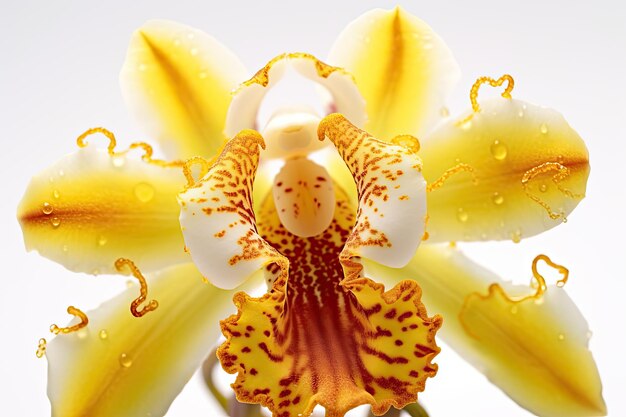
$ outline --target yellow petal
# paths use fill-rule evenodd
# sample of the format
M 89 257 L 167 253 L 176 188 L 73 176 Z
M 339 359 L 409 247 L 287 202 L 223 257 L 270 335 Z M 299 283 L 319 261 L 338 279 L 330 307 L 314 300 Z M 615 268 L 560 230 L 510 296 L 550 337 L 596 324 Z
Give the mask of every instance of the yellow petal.
M 446 321 L 440 333 L 444 341 L 454 349 L 520 405 L 535 414 L 549 416 L 595 416 L 606 415 L 606 407 L 601 393 L 602 389 L 597 367 L 588 348 L 589 330 L 585 320 L 564 289 L 551 284 L 540 297 L 535 295 L 536 290 L 528 287 L 514 286 L 474 263 L 453 248 L 434 245 L 422 245 L 413 260 L 403 269 L 395 270 L 370 263 L 366 263 L 366 274 L 390 283 L 409 276 L 414 277 L 423 289 L 423 299 L 431 311 L 439 312 Z
M 370 404 L 375 414 L 382 415 L 392 406 L 400 408 L 416 400 L 418 392 L 423 390 L 427 378 L 435 375 L 437 368 L 431 361 L 439 351 L 433 336 L 441 324 L 441 317 L 428 317 L 420 299 L 421 291 L 414 281 L 404 281 L 389 291 L 360 274 L 361 270 L 354 259 L 343 258 L 343 247 L 354 221 L 354 211 L 343 192 L 335 185 L 336 195 L 335 216 L 330 226 L 318 236 L 304 237 L 292 235 L 281 223 L 270 195 L 259 215 L 258 232 L 273 246 L 288 258 L 288 268 L 283 267 L 270 292 L 261 298 L 253 298 L 239 292 L 234 299 L 240 312 L 221 323 L 227 341 L 217 352 L 226 372 L 239 373 L 233 387 L 240 401 L 260 403 L 270 408 L 274 416 L 290 417 L 309 416 L 317 403 L 326 409 L 326 415 L 340 417 L 350 409 L 362 404 Z
M 183 159 L 198 155 L 212 157 L 224 143 L 225 137 L 223 132 L 228 108 L 231 100 L 231 90 L 246 78 L 247 72 L 237 57 L 224 46 L 210 36 L 196 29 L 173 22 L 156 20 L 148 22 L 135 32 L 131 41 L 120 77 L 124 97 L 130 109 L 143 124 L 150 136 L 158 141 L 168 156 L 173 159 Z
M 439 127 L 423 141 L 420 155 L 424 161 L 424 175 L 430 187 L 436 186 L 428 195 L 429 231 L 431 241 L 462 240 L 518 240 L 544 231 L 561 223 L 584 196 L 589 169 L 589 157 L 584 142 L 560 114 L 553 110 L 516 100 L 498 97 L 481 103 L 482 110 L 464 115 Z M 437 180 L 448 177 L 445 182 Z
M 355 77 L 358 87 L 366 101 L 369 121 L 365 129 L 376 137 L 387 140 L 398 134 L 424 135 L 440 117 L 440 113 L 446 98 L 460 76 L 456 62 L 446 45 L 424 22 L 397 6 L 394 10 L 373 10 L 366 13 L 350 24 L 339 36 L 329 56 L 329 61 L 350 71 Z
M 218 287 L 231 289 L 237 287 L 256 271 L 273 263 L 281 264 L 285 262 L 284 258 L 257 234 L 252 198 L 252 190 L 259 159 L 259 147 L 264 145 L 263 140 L 257 132 L 250 130 L 241 132 L 228 142 L 215 163 L 200 181 L 180 194 L 179 199 L 181 205 L 180 220 L 186 245 L 194 262 L 205 277 Z
M 116 273 L 114 263 L 119 258 L 131 258 L 141 265 L 144 270 L 155 270 L 175 263 L 188 262 L 178 221 L 179 209 L 176 199 L 178 191 L 183 188 L 185 181 L 180 168 L 167 168 L 140 160 L 136 155 L 113 155 L 89 145 L 62 159 L 33 177 L 18 208 L 18 215 L 27 249 L 33 250 L 73 271 L 91 273 Z
M 88 326 L 74 333 L 57 335 L 48 345 L 46 355 L 49 362 L 48 391 L 53 415 L 68 417 L 91 416 L 163 416 L 171 403 L 210 351 L 219 334 L 217 321 L 231 309 L 232 292 L 220 290 L 208 284 L 203 284 L 201 275 L 191 263 L 168 268 L 148 279 L 150 296 L 159 301 L 159 308 L 140 318 L 133 317 L 128 307 L 139 291 L 136 285 L 87 314 L 89 321 Z
M 330 94 L 332 98 L 332 105 L 335 110 L 344 114 L 358 126 L 363 126 L 366 119 L 365 104 L 357 88 L 351 75 L 342 69 L 328 65 L 309 54 L 301 53 L 286 53 L 276 57 L 256 73 L 254 77 L 242 84 L 236 92 L 227 116 L 226 133 L 230 138 L 241 130 L 255 128 L 259 108 L 266 94 L 280 81 L 287 69 L 291 67 L 301 75 L 325 88 Z
M 350 256 L 363 256 L 389 266 L 400 267 L 410 260 L 422 239 L 426 212 L 426 186 L 421 171 L 421 161 L 413 152 L 403 146 L 390 144 L 379 140 L 351 124 L 342 114 L 331 114 L 321 121 L 319 128 L 319 139 L 328 137 L 335 146 L 351 172 L 357 187 L 359 202 L 356 224 L 346 244 L 346 253 Z

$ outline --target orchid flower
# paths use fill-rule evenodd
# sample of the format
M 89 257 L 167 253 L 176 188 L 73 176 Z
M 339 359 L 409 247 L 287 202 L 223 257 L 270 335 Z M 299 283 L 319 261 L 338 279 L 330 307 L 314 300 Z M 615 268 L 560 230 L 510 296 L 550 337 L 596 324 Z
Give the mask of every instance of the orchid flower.
M 227 48 L 198 30 L 167 21 L 151 21 L 134 33 L 120 79 L 128 104 L 169 159 L 155 159 L 150 145 L 140 142 L 121 152 L 112 133 L 103 128 L 90 129 L 78 138 L 79 149 L 33 178 L 17 211 L 27 247 L 73 271 L 95 274 L 130 273 L 140 283 L 85 315 L 77 306 L 67 309 L 76 318 L 65 327 L 50 328 L 57 336 L 38 350 L 49 362 L 48 392 L 54 416 L 161 416 L 215 344 L 220 328 L 227 341 L 217 350 L 224 370 L 238 374 L 233 387 L 239 401 L 264 404 L 276 416 L 308 416 L 319 403 L 329 416 L 341 416 L 358 405 L 369 404 L 376 416 L 416 401 L 427 380 L 437 373 L 435 332 L 521 406 L 540 416 L 606 415 L 599 376 L 588 346 L 588 329 L 584 318 L 563 289 L 569 270 L 540 254 L 532 265 L 533 287 L 514 286 L 470 260 L 450 241 L 520 240 L 561 224 L 584 196 L 589 167 L 585 143 L 558 112 L 512 98 L 513 77 L 480 78 L 470 91 L 470 110 L 458 116 L 442 118 L 446 98 L 459 76 L 457 65 L 443 41 L 422 21 L 399 8 L 367 12 L 341 33 L 326 63 L 306 53 L 288 53 L 276 57 L 247 81 L 244 66 Z M 330 98 L 324 115 L 298 106 L 277 111 L 259 130 L 258 113 L 265 97 L 289 68 L 324 88 Z M 556 285 L 548 285 L 537 267 L 542 261 L 563 275 Z M 503 89 L 502 97 L 479 101 L 479 88 L 486 83 Z M 269 290 L 257 299 L 245 292 L 264 280 Z M 96 133 L 104 134 L 110 143 L 105 151 L 95 146 Z

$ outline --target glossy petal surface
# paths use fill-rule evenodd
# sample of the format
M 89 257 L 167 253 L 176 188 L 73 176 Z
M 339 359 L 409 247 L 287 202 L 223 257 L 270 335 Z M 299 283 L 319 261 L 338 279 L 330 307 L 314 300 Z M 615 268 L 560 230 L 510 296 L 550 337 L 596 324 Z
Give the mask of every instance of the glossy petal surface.
M 202 277 L 193 265 L 186 264 L 167 269 L 148 279 L 150 297 L 159 301 L 159 308 L 140 318 L 132 316 L 128 307 L 139 291 L 136 284 L 93 311 L 87 312 L 89 325 L 78 332 L 58 335 L 48 345 L 46 356 L 49 362 L 49 377 L 48 392 L 54 416 L 65 417 L 92 416 L 107 416 L 129 417 L 150 415 L 155 417 L 164 415 L 174 399 L 210 351 L 219 334 L 217 320 L 231 309 L 232 292 L 224 291 L 202 282 Z
M 547 416 L 597 416 L 606 415 L 601 383 L 597 368 L 588 346 L 590 332 L 585 319 L 563 288 L 551 284 L 541 297 L 533 297 L 536 290 L 528 287 L 511 285 L 489 271 L 474 263 L 454 248 L 435 245 L 422 245 L 414 259 L 403 269 L 395 270 L 370 263 L 366 263 L 366 273 L 389 284 L 408 276 L 413 276 L 423 289 L 423 299 L 432 311 L 444 315 L 445 322 L 440 334 L 446 342 L 521 406 L 538 415 Z
M 438 119 L 446 98 L 458 79 L 460 74 L 455 60 L 445 44 L 426 23 L 398 7 L 392 10 L 375 9 L 366 13 L 347 26 L 336 41 L 329 56 L 329 63 L 345 68 L 354 75 L 359 89 L 366 101 L 369 121 L 365 128 L 375 137 L 386 140 L 400 134 L 410 134 L 420 137 L 428 131 Z
M 184 245 L 178 221 L 179 209 L 176 199 L 177 193 L 183 188 L 185 181 L 180 168 L 166 168 L 142 161 L 137 155 L 113 156 L 92 146 L 88 146 L 62 159 L 33 177 L 18 208 L 18 215 L 27 249 L 33 250 L 75 272 L 96 273 L 116 273 L 114 263 L 119 258 L 130 258 L 142 266 L 146 272 L 189 260 L 183 249 Z
M 428 229 L 432 241 L 491 240 L 516 240 L 534 235 L 560 224 L 584 197 L 589 170 L 589 156 L 584 142 L 560 114 L 553 110 L 513 99 L 495 98 L 481 103 L 480 112 L 467 113 L 444 124 L 431 133 L 422 143 L 420 154 L 424 161 L 424 175 L 430 186 L 460 166 L 470 167 L 471 171 L 462 170 L 448 177 L 441 187 L 435 189 L 428 195 L 428 210 L 430 217 Z
M 225 142 L 224 130 L 226 114 L 231 100 L 231 90 L 246 78 L 247 74 L 243 65 L 235 55 L 211 36 L 188 26 L 168 21 L 154 20 L 146 23 L 133 35 L 120 76 L 122 90 L 128 106 L 152 138 L 157 139 L 168 156 L 173 159 L 184 159 L 198 155 L 208 157 L 213 157 Z

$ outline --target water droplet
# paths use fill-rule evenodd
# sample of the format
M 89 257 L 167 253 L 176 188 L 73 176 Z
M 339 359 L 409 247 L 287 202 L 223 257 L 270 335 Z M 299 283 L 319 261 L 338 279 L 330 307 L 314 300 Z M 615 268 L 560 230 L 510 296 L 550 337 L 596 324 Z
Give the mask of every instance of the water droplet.
M 97 240 L 97 242 L 99 246 L 103 246 L 106 245 L 107 241 L 106 237 L 102 235 L 100 235 Z
M 53 198 L 58 199 L 60 197 L 60 193 L 59 190 L 55 189 L 52 194 L 53 196 Z
M 42 211 L 44 214 L 48 215 L 52 213 L 53 211 L 53 206 L 49 203 L 48 202 L 44 202 L 43 204 Z
M 119 357 L 119 362 L 122 367 L 126 368 L 130 368 L 132 365 L 132 359 L 128 354 L 124 353 L 122 353 Z
M 494 204 L 499 205 L 503 204 L 504 200 L 504 197 L 498 192 L 494 192 L 492 196 L 492 200 Z
M 64 252 L 68 252 L 68 247 L 67 245 L 63 245 L 62 250 Z
M 57 227 L 59 226 L 61 222 L 60 218 L 55 216 L 55 217 L 52 218 L 51 221 L 50 220 L 52 226 L 56 228 Z
M 468 214 L 463 208 L 459 208 L 457 212 L 457 219 L 461 222 L 466 222 L 468 219 Z
M 541 184 L 539 187 L 539 190 L 542 192 L 546 192 L 548 188 L 549 187 L 545 184 Z
M 518 312 L 518 307 L 516 306 L 512 306 L 510 310 L 511 314 L 517 314 Z
M 196 56 L 198 53 L 198 49 L 194 47 L 194 48 L 191 49 L 190 52 L 192 56 Z
M 444 118 L 449 117 L 450 113 L 449 109 L 445 106 L 440 109 L 440 116 Z
M 546 134 L 548 133 L 548 128 L 546 124 L 544 123 L 542 123 L 540 127 L 540 129 L 541 133 L 545 135 Z
M 154 197 L 155 191 L 153 187 L 149 184 L 145 183 L 138 183 L 134 189 L 134 193 L 137 199 L 141 202 L 146 203 L 150 201 Z
M 521 239 L 521 231 L 518 230 L 511 233 L 511 238 L 514 244 L 515 243 L 520 243 Z
M 106 329 L 101 329 L 99 333 L 99 337 L 101 340 L 105 340 L 108 339 L 108 333 Z
M 125 164 L 125 157 L 123 156 L 114 156 L 111 161 L 114 167 L 120 168 L 121 167 Z
M 561 342 L 562 341 L 565 339 L 565 335 L 561 333 L 558 334 L 558 338 Z
M 147 67 L 144 63 L 140 63 L 138 67 L 139 71 L 143 71 L 142 72 L 146 70 L 147 68 Z
M 495 140 L 491 146 L 490 149 L 492 155 L 495 159 L 500 161 L 504 160 L 507 156 L 508 150 L 505 144 L 504 144 L 498 140 Z

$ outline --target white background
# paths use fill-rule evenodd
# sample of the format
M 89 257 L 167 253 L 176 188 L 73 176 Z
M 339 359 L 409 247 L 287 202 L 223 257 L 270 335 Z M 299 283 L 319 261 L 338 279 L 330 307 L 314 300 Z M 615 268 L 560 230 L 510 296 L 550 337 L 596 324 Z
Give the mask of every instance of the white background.
M 0 9 L 0 58 L 1 208 L 0 349 L 0 414 L 10 416 L 49 416 L 46 394 L 46 362 L 34 356 L 38 338 L 46 335 L 49 323 L 68 320 L 63 309 L 74 302 L 91 309 L 124 287 L 124 279 L 76 275 L 34 253 L 25 253 L 15 213 L 16 207 L 31 175 L 74 150 L 75 137 L 89 127 L 104 126 L 117 133 L 123 143 L 147 138 L 126 111 L 118 88 L 118 75 L 132 31 L 149 18 L 166 18 L 195 26 L 217 37 L 240 57 L 252 73 L 272 57 L 286 51 L 307 51 L 324 59 L 337 34 L 349 22 L 371 7 L 392 7 L 395 3 L 376 1 L 345 2 L 333 1 L 295 2 L 247 2 L 136 1 L 120 2 L 50 1 L 9 3 L 3 0 Z M 468 90 L 477 76 L 511 73 L 516 79 L 514 97 L 559 109 L 589 145 L 592 169 L 586 198 L 562 226 L 516 245 L 508 242 L 463 245 L 476 259 L 509 279 L 528 283 L 532 257 L 543 252 L 571 269 L 570 282 L 565 286 L 586 317 L 594 334 L 590 344 L 601 374 L 610 416 L 625 416 L 626 286 L 624 235 L 626 132 L 625 80 L 626 74 L 626 14 L 620 1 L 486 1 L 447 2 L 417 1 L 403 3 L 404 8 L 426 20 L 449 45 L 464 73 L 449 106 L 453 115 L 469 107 Z M 433 416 L 522 416 L 527 415 L 482 376 L 446 348 L 438 358 L 440 372 L 420 397 Z M 197 376 L 173 405 L 168 416 L 215 415 Z

